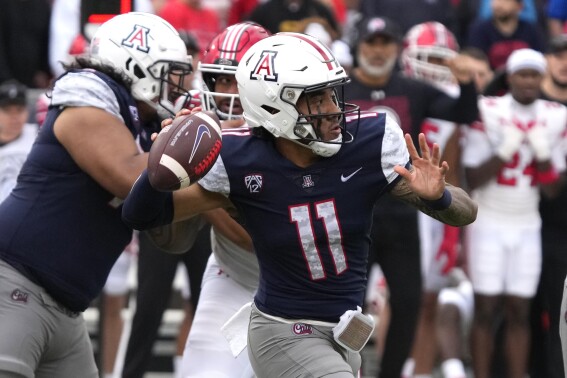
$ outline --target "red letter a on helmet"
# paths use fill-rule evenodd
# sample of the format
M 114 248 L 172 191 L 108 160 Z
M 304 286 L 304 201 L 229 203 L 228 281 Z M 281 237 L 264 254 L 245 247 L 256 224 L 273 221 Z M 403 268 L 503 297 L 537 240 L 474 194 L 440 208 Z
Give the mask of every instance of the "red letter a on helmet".
M 133 48 L 135 48 L 140 51 L 147 53 L 149 52 L 148 36 L 150 29 L 139 25 L 135 25 L 133 31 L 126 38 L 122 40 L 122 45 Z
M 254 80 L 277 81 L 278 75 L 275 70 L 274 59 L 278 53 L 275 51 L 270 51 L 264 50 L 260 55 L 259 59 L 255 66 L 253 71 L 251 71 L 250 75 L 250 79 Z

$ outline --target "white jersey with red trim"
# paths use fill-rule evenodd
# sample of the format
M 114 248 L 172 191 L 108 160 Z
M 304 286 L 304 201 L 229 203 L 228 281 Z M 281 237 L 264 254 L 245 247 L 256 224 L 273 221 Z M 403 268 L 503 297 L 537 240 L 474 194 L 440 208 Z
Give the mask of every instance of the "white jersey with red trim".
M 520 104 L 508 94 L 502 97 L 480 97 L 479 104 L 481 121 L 472 125 L 466 134 L 462 158 L 464 167 L 477 167 L 494 155 L 494 148 L 499 145 L 503 137 L 502 124 L 507 121 L 525 129 L 531 124 L 544 123 L 548 129 L 552 154 L 552 162 L 556 171 L 565 171 L 565 154 L 562 141 L 567 123 L 567 108 L 558 103 L 538 99 L 534 103 L 527 105 Z M 535 179 L 535 158 L 534 153 L 528 141 L 524 140 L 520 148 L 510 161 L 501 168 L 497 175 L 484 185 L 473 191 L 472 197 L 479 204 L 478 220 L 488 217 L 498 222 L 504 221 L 524 224 L 534 222 L 540 222 L 538 207 L 539 199 L 539 192 Z

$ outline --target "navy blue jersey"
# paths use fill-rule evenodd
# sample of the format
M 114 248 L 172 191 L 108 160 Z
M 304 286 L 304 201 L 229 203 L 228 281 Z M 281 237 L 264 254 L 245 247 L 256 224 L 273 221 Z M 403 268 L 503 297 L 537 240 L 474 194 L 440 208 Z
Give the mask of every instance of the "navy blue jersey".
M 121 252 L 131 239 L 132 231 L 122 222 L 120 202 L 81 169 L 54 135 L 53 125 L 61 110 L 53 106 L 49 111 L 45 122 L 18 178 L 18 183 L 10 195 L 0 206 L 0 257 L 28 277 L 42 286 L 57 300 L 73 311 L 83 311 L 100 292 L 105 283 L 108 273 Z M 89 78 L 107 93 L 96 92 L 97 100 L 104 96 L 113 99 L 109 104 L 118 110 L 135 139 L 139 130 L 136 105 L 128 92 L 105 75 L 90 71 Z M 96 93 L 90 88 L 86 88 L 85 97 L 90 92 Z M 81 80 L 81 72 L 75 80 Z
M 362 305 L 366 284 L 367 261 L 374 202 L 400 177 L 392 170 L 395 165 L 407 165 L 409 157 L 401 129 L 384 114 L 369 113 L 361 115 L 360 126 L 354 142 L 344 145 L 335 156 L 321 159 L 307 168 L 297 167 L 278 153 L 271 140 L 254 137 L 246 128 L 223 133 L 223 146 L 220 157 L 210 173 L 199 182 L 205 189 L 225 193 L 236 206 L 243 224 L 252 237 L 260 267 L 260 280 L 255 302 L 260 310 L 272 315 L 293 319 L 311 319 L 336 322 L 343 313 Z

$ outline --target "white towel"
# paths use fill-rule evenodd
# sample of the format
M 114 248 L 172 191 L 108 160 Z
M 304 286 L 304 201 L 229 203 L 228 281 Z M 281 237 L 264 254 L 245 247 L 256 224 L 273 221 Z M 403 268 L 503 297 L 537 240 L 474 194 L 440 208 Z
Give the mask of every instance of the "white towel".
M 247 339 L 248 329 L 251 311 L 251 301 L 240 308 L 221 328 L 221 332 L 229 343 L 232 354 L 235 358 L 247 347 Z

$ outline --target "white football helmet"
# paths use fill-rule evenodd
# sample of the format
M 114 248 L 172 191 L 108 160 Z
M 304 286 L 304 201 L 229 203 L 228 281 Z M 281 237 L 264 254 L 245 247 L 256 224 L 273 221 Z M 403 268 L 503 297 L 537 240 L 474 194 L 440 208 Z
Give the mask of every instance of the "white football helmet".
M 448 59 L 452 58 L 457 55 L 459 48 L 456 38 L 444 25 L 438 22 L 426 22 L 414 26 L 407 32 L 404 41 L 404 46 L 401 55 L 401 61 L 404 71 L 407 75 L 418 79 L 425 80 L 436 85 L 441 85 L 449 83 L 454 80 L 452 73 L 448 67 L 430 62 L 429 58 Z
M 259 41 L 250 48 L 240 61 L 236 73 L 236 77 L 245 119 L 250 127 L 262 127 L 276 137 L 286 138 L 312 150 L 316 154 L 322 156 L 332 156 L 338 152 L 342 144 L 352 142 L 355 136 L 346 130 L 345 114 L 359 112 L 358 106 L 341 102 L 337 104 L 341 110 L 337 113 L 322 113 L 300 114 L 296 106 L 298 100 L 302 94 L 314 92 L 329 88 L 336 90 L 342 87 L 350 81 L 345 71 L 327 47 L 317 39 L 306 34 L 294 33 L 279 33 Z M 328 141 L 322 140 L 318 131 L 321 119 L 338 114 L 341 118 L 341 136 L 334 140 Z
M 127 75 L 132 81 L 131 91 L 134 98 L 145 102 L 157 110 L 160 115 L 167 116 L 175 113 L 174 103 L 179 96 L 186 95 L 188 88 L 183 87 L 183 78 L 192 72 L 191 57 L 187 55 L 186 47 L 178 33 L 168 22 L 157 16 L 149 13 L 132 12 L 118 15 L 101 25 L 93 36 L 90 46 L 90 57 L 95 61 L 111 66 Z

